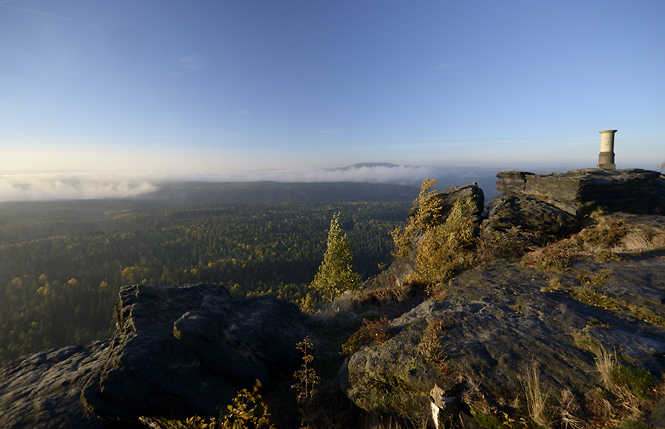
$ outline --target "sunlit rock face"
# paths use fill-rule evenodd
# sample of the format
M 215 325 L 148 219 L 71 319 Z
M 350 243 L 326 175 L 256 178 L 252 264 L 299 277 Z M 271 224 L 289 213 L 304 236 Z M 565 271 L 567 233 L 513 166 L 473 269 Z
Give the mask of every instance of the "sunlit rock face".
M 455 394 L 476 410 L 511 409 L 513 399 L 523 396 L 528 371 L 538 371 L 542 392 L 562 392 L 567 390 L 580 397 L 601 385 L 596 364 L 601 349 L 610 351 L 622 361 L 632 362 L 657 374 L 662 373 L 665 335 L 660 327 L 633 317 L 618 315 L 610 310 L 580 302 L 563 293 L 549 292 L 549 275 L 531 268 L 519 268 L 502 260 L 463 273 L 449 283 L 444 302 L 426 301 L 392 321 L 393 337 L 383 344 L 363 347 L 349 359 L 341 374 L 342 385 L 350 399 L 363 409 L 376 413 L 404 413 L 413 418 L 419 418 L 430 409 L 429 392 L 435 384 Z M 577 265 L 568 275 L 574 280 L 576 275 L 601 269 L 612 270 L 602 286 L 603 293 L 623 299 L 631 305 L 647 307 L 657 314 L 664 314 L 665 284 L 665 259 L 652 258 L 641 261 L 620 261 L 602 264 L 586 263 Z M 446 358 L 442 363 L 431 362 L 423 352 L 422 342 L 427 328 L 431 323 L 441 323 L 445 328 L 434 341 Z
M 497 260 L 466 271 L 441 287 L 445 292 L 442 302 L 426 301 L 392 320 L 392 338 L 380 345 L 369 345 L 359 350 L 348 359 L 340 374 L 341 383 L 349 398 L 359 407 L 373 413 L 405 414 L 414 419 L 421 419 L 435 409 L 430 397 L 432 386 L 440 386 L 448 396 L 461 399 L 460 419 L 468 418 L 469 409 L 489 413 L 499 410 L 514 410 L 516 398 L 523 397 L 529 374 L 537 373 L 542 392 L 565 392 L 583 401 L 586 394 L 601 386 L 597 364 L 607 350 L 619 359 L 660 375 L 664 368 L 665 334 L 657 319 L 665 316 L 665 261 L 660 255 L 610 261 L 589 259 L 576 261 L 565 273 L 556 277 L 561 291 L 552 286 L 554 274 L 502 260 Z M 598 207 L 616 214 L 627 229 L 662 231 L 665 208 L 665 179 L 660 173 L 644 170 L 610 170 L 586 169 L 542 176 L 523 172 L 500 172 L 496 188 L 503 193 L 494 199 L 488 218 L 483 221 L 482 228 L 504 231 L 513 228 L 560 239 L 580 230 L 589 214 Z M 577 288 L 586 292 L 584 278 L 603 278 L 592 288 L 599 295 L 624 303 L 625 308 L 642 308 L 645 313 L 655 314 L 657 322 L 582 301 L 566 291 Z M 388 270 L 397 279 L 399 272 L 414 272 L 406 257 L 394 262 Z M 429 346 L 425 343 L 428 327 L 435 325 L 445 326 Z M 388 287 L 393 279 L 380 275 L 374 281 L 376 287 Z M 434 362 L 425 351 L 433 346 L 440 351 L 440 359 Z M 629 234 L 618 246 L 627 251 L 634 251 Z M 641 250 L 652 249 L 648 243 Z
M 22 357 L 0 367 L 0 426 L 6 428 L 44 428 L 77 427 L 94 429 L 114 427 L 110 422 L 106 422 L 86 410 L 80 400 L 81 390 L 101 369 L 108 353 L 109 340 L 95 342 L 85 347 L 79 346 L 71 346 L 60 349 L 40 352 Z
M 472 204 L 472 216 L 474 220 L 478 222 L 482 216 L 484 209 L 484 194 L 482 189 L 475 182 L 464 186 L 453 187 L 436 193 L 434 197 L 439 202 L 436 204 L 440 208 L 439 219 L 443 222 L 447 218 L 457 200 L 470 200 Z M 424 222 L 427 223 L 432 220 L 434 214 L 426 213 L 424 217 Z M 415 215 L 418 210 L 417 206 L 409 211 L 410 216 Z

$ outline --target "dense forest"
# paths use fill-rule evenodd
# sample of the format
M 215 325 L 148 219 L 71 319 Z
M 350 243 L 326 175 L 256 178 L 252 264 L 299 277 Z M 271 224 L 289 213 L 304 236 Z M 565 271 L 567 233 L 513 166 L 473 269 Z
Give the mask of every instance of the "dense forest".
M 377 273 L 380 265 L 389 263 L 392 241 L 389 232 L 405 221 L 410 202 L 365 202 L 178 205 L 157 200 L 91 200 L 87 201 L 0 203 L 0 363 L 31 352 L 110 337 L 114 329 L 113 310 L 121 285 L 140 283 L 163 286 L 208 283 L 224 285 L 236 298 L 261 293 L 270 293 L 298 304 L 312 281 L 325 251 L 327 230 L 334 213 L 341 212 L 340 221 L 355 249 L 354 261 L 362 277 L 367 278 Z

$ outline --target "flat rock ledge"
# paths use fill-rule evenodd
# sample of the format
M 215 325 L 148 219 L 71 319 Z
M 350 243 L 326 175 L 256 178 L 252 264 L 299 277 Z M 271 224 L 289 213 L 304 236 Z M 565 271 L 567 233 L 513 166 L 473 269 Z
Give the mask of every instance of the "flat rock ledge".
M 370 412 L 395 414 L 417 419 L 430 409 L 430 390 L 435 384 L 473 409 L 483 411 L 509 409 L 518 403 L 524 404 L 528 371 L 534 368 L 538 372 L 542 391 L 558 395 L 567 390 L 579 397 L 601 385 L 595 360 L 603 350 L 613 353 L 619 359 L 661 374 L 665 363 L 665 333 L 662 328 L 627 315 L 622 315 L 575 300 L 567 293 L 548 289 L 551 277 L 538 270 L 518 267 L 505 261 L 496 261 L 484 267 L 478 267 L 460 275 L 450 283 L 446 300 L 442 302 L 426 301 L 392 321 L 394 335 L 384 344 L 365 347 L 354 354 L 340 373 L 341 383 L 350 399 L 360 407 Z M 580 263 L 568 275 L 574 283 L 576 273 L 610 272 L 602 287 L 605 294 L 623 299 L 635 306 L 648 306 L 656 314 L 665 315 L 665 256 L 634 261 L 614 262 L 604 264 Z M 432 341 L 442 352 L 439 361 L 427 359 L 423 343 L 428 326 L 439 322 L 443 329 Z
M 581 219 L 596 209 L 602 208 L 608 211 L 641 214 L 665 214 L 665 176 L 655 171 L 639 169 L 607 170 L 591 168 L 574 170 L 563 173 L 550 173 L 543 175 L 517 171 L 502 171 L 497 174 L 496 189 L 502 193 L 493 200 L 488 222 L 490 228 L 500 230 L 516 227 L 531 231 L 540 231 L 549 234 L 559 233 L 564 235 L 579 231 Z
M 24 356 L 0 367 L 0 426 L 4 428 L 60 428 L 75 427 L 95 429 L 117 427 L 111 422 L 106 422 L 86 410 L 80 399 L 82 389 L 101 368 L 108 351 L 109 340 L 91 343 L 87 346 L 73 346 L 45 351 Z

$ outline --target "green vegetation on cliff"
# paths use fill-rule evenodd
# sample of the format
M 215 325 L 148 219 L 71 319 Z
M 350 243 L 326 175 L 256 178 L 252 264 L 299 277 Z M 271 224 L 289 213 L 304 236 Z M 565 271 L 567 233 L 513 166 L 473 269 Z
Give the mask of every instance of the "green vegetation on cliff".
M 347 290 L 353 290 L 359 285 L 361 279 L 353 263 L 353 258 L 354 250 L 347 236 L 343 231 L 339 222 L 339 212 L 333 216 L 330 225 L 327 241 L 327 248 L 321 265 L 310 287 L 317 292 L 325 299 L 330 302 L 337 296 Z

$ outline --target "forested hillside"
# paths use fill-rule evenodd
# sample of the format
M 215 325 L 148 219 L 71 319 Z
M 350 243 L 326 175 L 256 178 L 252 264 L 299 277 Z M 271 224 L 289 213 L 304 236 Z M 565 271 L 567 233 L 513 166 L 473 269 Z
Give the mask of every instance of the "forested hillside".
M 144 195 L 144 199 L 166 202 L 173 204 L 221 204 L 225 203 L 244 204 L 298 202 L 324 202 L 411 201 L 418 195 L 418 188 L 416 187 L 384 183 L 328 182 L 301 182 L 287 183 L 267 181 L 257 182 L 176 182 L 160 184 L 158 189 L 148 194 Z
M 128 284 L 171 285 L 210 283 L 225 285 L 237 297 L 267 292 L 298 303 L 315 274 L 325 252 L 326 232 L 334 213 L 341 212 L 340 220 L 356 250 L 355 263 L 364 279 L 378 272 L 378 264 L 388 264 L 392 243 L 389 231 L 404 221 L 411 202 L 240 204 L 220 204 L 201 206 L 175 206 L 172 201 L 93 200 L 64 202 L 0 203 L 0 362 L 31 352 L 108 337 L 113 331 L 113 310 L 120 286 Z

